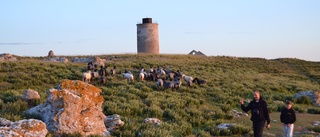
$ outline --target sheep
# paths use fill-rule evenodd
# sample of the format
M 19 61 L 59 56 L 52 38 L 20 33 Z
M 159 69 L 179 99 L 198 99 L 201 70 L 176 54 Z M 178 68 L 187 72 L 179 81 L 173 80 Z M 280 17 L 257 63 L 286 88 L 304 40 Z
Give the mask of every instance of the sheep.
M 100 66 L 99 75 L 103 76 L 107 76 L 107 67 Z
M 182 78 L 187 82 L 188 81 L 192 81 L 194 79 L 190 76 L 186 76 L 185 74 L 182 74 Z
M 161 87 L 163 87 L 163 80 L 161 79 L 157 79 L 156 85 L 158 89 Z
M 193 83 L 197 82 L 198 85 L 203 85 L 207 83 L 205 80 L 201 80 L 196 77 L 197 78 L 194 78 L 193 82 L 192 80 Z
M 186 85 L 188 86 L 186 87 L 192 87 L 193 86 L 193 82 L 191 81 L 187 81 Z
M 166 76 L 167 81 L 168 79 L 173 80 L 175 76 L 175 73 L 173 72 L 169 72 L 171 73 L 167 73 L 167 78 Z
M 116 72 L 116 66 L 114 66 L 110 71 L 110 75 L 114 75 Z
M 100 79 L 100 85 L 106 85 L 107 81 L 107 77 L 105 76 L 101 76 Z
M 83 80 L 83 82 L 88 82 L 89 83 L 92 76 L 91 73 L 91 71 L 87 71 L 89 72 L 85 72 L 82 74 Z
M 167 82 L 163 79 L 163 83 L 164 89 L 165 89 L 171 88 L 173 91 L 174 87 L 174 82 L 171 81 Z
M 176 89 L 180 88 L 182 83 L 180 78 L 179 77 L 175 77 L 174 80 L 174 88 L 178 88 Z
M 166 74 L 166 73 L 162 68 L 158 67 L 158 68 L 155 72 L 156 74 L 160 74 L 160 76 L 165 76 Z
M 94 77 L 95 79 L 99 77 L 99 72 L 92 72 L 93 79 Z
M 122 73 L 123 78 L 128 80 L 130 83 L 131 79 L 133 82 L 134 80 L 133 74 L 129 73 Z
M 142 82 L 144 80 L 145 76 L 145 74 L 140 72 L 139 74 L 139 78 Z

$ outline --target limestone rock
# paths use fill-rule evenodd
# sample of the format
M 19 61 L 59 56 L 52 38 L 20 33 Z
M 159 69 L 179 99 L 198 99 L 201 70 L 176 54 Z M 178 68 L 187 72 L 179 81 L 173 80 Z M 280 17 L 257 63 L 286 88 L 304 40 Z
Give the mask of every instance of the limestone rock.
M 22 96 L 22 99 L 25 101 L 33 100 L 38 99 L 40 99 L 40 96 L 37 91 L 30 89 L 26 89 L 28 90 L 25 90 Z
M 79 133 L 84 136 L 93 135 L 100 135 L 104 136 L 109 134 L 104 124 L 104 121 L 106 117 L 102 112 L 102 108 L 101 107 L 104 100 L 102 96 L 100 95 L 101 89 L 98 88 L 90 84 L 87 84 L 83 82 L 78 80 L 74 81 L 68 80 L 63 80 L 61 84 L 50 90 L 46 91 L 47 96 L 46 102 L 30 109 L 26 112 L 30 114 L 34 114 L 39 115 L 42 119 L 47 125 L 48 130 L 57 134 L 68 133 Z
M 0 127 L 5 126 L 10 126 L 13 122 L 10 121 L 6 119 L 2 118 L 0 118 Z
M 24 136 L 29 137 L 45 137 L 48 132 L 48 131 L 46 128 L 46 124 L 43 122 L 39 120 L 34 119 L 22 120 L 16 122 L 12 122 L 8 120 L 1 118 L 1 125 L 4 121 L 8 122 L 9 125 L 3 126 L 2 124 L 0 127 L 0 136 L 13 137 L 20 137 Z
M 157 118 L 148 118 L 144 119 L 145 124 L 146 123 L 150 123 L 154 124 L 159 125 L 161 124 L 161 120 L 160 120 Z
M 121 120 L 119 115 L 117 114 L 113 114 L 115 115 L 110 115 L 106 117 L 105 121 L 104 121 L 106 126 L 109 132 L 110 131 L 117 129 L 125 124 L 124 123 L 122 120 Z
M 311 91 L 301 91 L 294 95 L 294 98 L 298 98 L 302 96 L 307 96 L 312 100 L 312 104 L 316 106 L 320 106 L 320 92 L 318 91 L 319 92 Z

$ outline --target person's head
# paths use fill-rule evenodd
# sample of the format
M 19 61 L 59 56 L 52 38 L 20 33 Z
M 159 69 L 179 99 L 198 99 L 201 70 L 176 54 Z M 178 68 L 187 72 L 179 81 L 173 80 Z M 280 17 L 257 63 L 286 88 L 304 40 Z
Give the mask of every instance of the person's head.
M 260 100 L 260 92 L 257 90 L 253 92 L 254 99 L 257 101 Z
M 287 109 L 291 109 L 292 105 L 292 102 L 290 101 L 286 101 L 285 105 L 286 104 L 285 106 Z

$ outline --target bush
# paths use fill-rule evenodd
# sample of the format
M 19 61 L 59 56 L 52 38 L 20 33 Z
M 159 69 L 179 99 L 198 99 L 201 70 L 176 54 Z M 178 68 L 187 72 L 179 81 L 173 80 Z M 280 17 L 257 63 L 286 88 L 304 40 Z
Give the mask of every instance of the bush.
M 302 96 L 298 98 L 297 99 L 297 103 L 300 104 L 304 104 L 309 105 L 313 102 L 312 101 L 308 96 Z
M 307 111 L 307 113 L 312 114 L 320 114 L 320 109 L 314 108 L 308 108 Z
M 311 127 L 307 128 L 311 131 L 315 131 L 314 132 L 320 133 L 320 126 L 313 126 L 315 127 Z
M 306 113 L 307 111 L 305 107 L 301 106 L 294 105 L 293 108 L 294 110 L 300 113 Z

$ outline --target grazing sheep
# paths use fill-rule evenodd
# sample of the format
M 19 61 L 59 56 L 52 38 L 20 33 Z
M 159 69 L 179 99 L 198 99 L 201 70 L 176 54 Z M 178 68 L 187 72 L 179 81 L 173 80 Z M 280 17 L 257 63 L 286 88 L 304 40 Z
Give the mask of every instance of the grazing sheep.
M 156 81 L 157 79 L 157 77 L 155 73 L 148 73 L 148 80 L 152 81 Z
M 91 76 L 91 71 L 87 71 L 89 72 L 85 72 L 82 74 L 83 80 L 83 82 L 85 82 L 89 83 L 91 79 L 92 75 Z
M 156 85 L 158 89 L 161 87 L 163 87 L 163 80 L 161 79 L 157 79 Z
M 100 78 L 99 77 L 99 72 L 92 72 L 92 75 L 94 79 Z
M 163 79 L 163 83 L 164 89 L 165 89 L 171 88 L 173 91 L 174 87 L 174 82 L 171 81 L 167 82 Z
M 186 87 L 192 87 L 193 86 L 193 82 L 191 81 L 187 81 L 186 85 L 188 86 Z
M 162 68 L 158 67 L 158 68 L 155 72 L 156 74 L 160 74 L 160 76 L 165 76 L 166 74 L 166 73 Z
M 100 66 L 99 75 L 103 76 L 107 76 L 107 67 Z
M 190 76 L 186 76 L 185 74 L 182 74 L 182 78 L 187 82 L 188 81 L 192 81 L 194 79 Z
M 149 71 L 148 72 L 150 73 L 154 73 L 154 71 L 153 67 L 150 67 Z
M 174 88 L 178 88 L 176 89 L 180 88 L 182 83 L 180 77 L 175 77 L 174 80 Z
M 144 80 L 145 76 L 146 75 L 142 72 L 140 72 L 139 74 L 139 78 L 142 82 Z
M 130 83 L 130 81 L 134 81 L 134 79 L 133 74 L 129 73 L 122 73 L 123 78 L 128 80 Z
M 169 78 L 169 80 L 173 80 L 175 76 L 175 73 L 173 72 L 169 72 L 171 73 L 167 73 L 167 78 L 166 76 L 167 81 Z
M 114 66 L 110 71 L 110 75 L 115 75 L 116 73 L 116 66 Z
M 95 68 L 93 64 L 94 63 L 90 61 L 87 65 L 87 69 L 90 70 L 94 70 Z
M 193 82 L 192 80 L 193 83 L 197 82 L 198 85 L 203 85 L 207 83 L 205 80 L 201 80 L 196 77 L 197 78 L 194 78 Z
M 101 76 L 100 79 L 100 84 L 102 85 L 106 85 L 107 81 L 107 77 L 105 76 Z

